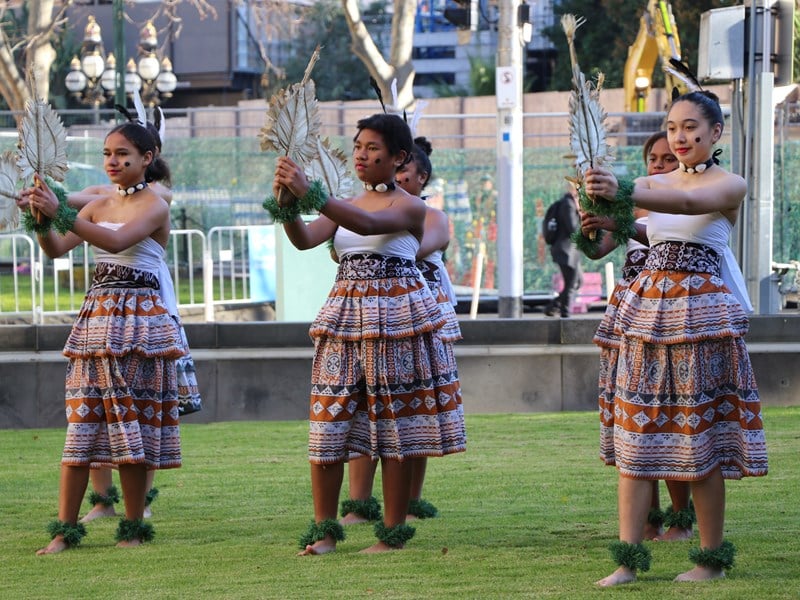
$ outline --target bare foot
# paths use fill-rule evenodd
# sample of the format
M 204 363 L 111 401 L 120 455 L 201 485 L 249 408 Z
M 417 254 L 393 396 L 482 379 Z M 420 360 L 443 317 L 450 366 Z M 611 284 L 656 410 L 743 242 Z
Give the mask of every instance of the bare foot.
M 407 514 L 405 520 L 406 522 L 411 521 L 417 520 L 419 518 L 415 515 L 411 514 Z
M 380 541 L 367 548 L 361 550 L 359 553 L 369 554 L 376 553 L 380 553 L 387 552 L 395 550 L 400 550 L 405 546 L 392 546 Z
M 149 506 L 145 506 L 143 514 L 143 518 L 151 518 L 152 516 L 152 512 Z
M 663 533 L 663 530 L 658 526 L 647 523 L 644 528 L 644 540 L 654 540 Z
M 652 539 L 656 541 L 681 541 L 691 539 L 693 536 L 692 528 L 686 529 L 675 527 L 670 527 L 666 532 Z
M 722 569 L 713 569 L 708 567 L 696 566 L 696 567 L 677 576 L 673 581 L 680 582 L 705 581 L 723 578 L 726 576 Z
M 118 548 L 128 548 L 141 546 L 143 542 L 139 539 L 133 539 L 131 540 L 124 540 L 117 543 L 116 546 Z
M 298 553 L 297 556 L 301 556 L 322 555 L 336 550 L 336 543 L 331 537 L 327 537 L 322 540 L 306 546 L 306 548 Z
M 45 547 L 37 550 L 36 555 L 39 556 L 59 553 L 63 551 L 68 549 L 69 547 L 65 542 L 62 535 L 58 535 L 52 539 L 50 543 Z
M 636 575 L 634 571 L 626 567 L 621 566 L 610 575 L 596 582 L 596 585 L 603 587 L 609 587 L 632 582 L 636 580 Z
M 360 524 L 369 522 L 369 520 L 355 513 L 350 512 L 344 515 L 338 522 L 342 525 L 347 525 Z
M 102 504 L 96 504 L 85 516 L 78 521 L 81 523 L 88 523 L 98 518 L 115 517 L 116 513 L 113 506 L 106 506 Z

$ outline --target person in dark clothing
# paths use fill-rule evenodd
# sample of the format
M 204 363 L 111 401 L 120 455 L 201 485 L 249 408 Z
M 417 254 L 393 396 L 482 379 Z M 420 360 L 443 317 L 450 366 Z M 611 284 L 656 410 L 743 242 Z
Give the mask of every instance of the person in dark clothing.
M 551 257 L 558 266 L 561 272 L 563 281 L 563 288 L 557 297 L 550 302 L 545 311 L 546 316 L 554 316 L 558 311 L 563 318 L 569 317 L 575 296 L 582 284 L 582 272 L 580 264 L 580 253 L 570 238 L 571 234 L 580 226 L 576 190 L 572 189 L 562 196 L 556 203 L 557 208 L 555 212 L 556 228 L 554 239 L 550 246 Z M 548 222 L 545 227 L 551 226 Z

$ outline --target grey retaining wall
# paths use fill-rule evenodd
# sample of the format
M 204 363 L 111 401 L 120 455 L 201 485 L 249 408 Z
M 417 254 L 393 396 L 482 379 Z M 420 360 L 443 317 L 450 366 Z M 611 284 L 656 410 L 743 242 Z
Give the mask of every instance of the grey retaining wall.
M 579 410 L 596 410 L 598 349 L 590 342 L 600 316 L 562 320 L 536 317 L 519 320 L 495 319 L 465 320 L 461 322 L 464 340 L 455 347 L 467 414 Z M 230 420 L 307 419 L 309 380 L 312 352 L 307 323 L 254 322 L 186 324 L 186 329 L 196 366 L 205 409 L 186 418 L 188 423 Z M 65 360 L 60 351 L 70 327 L 66 325 L 0 325 L 0 428 L 60 427 L 65 424 L 63 396 Z M 800 405 L 800 315 L 753 317 L 747 341 L 764 405 Z

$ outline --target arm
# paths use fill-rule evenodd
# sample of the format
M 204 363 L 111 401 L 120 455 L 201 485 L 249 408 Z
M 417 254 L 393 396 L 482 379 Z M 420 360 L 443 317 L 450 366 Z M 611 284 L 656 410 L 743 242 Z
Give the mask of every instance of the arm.
M 94 200 L 106 196 L 113 191 L 113 186 L 105 185 L 93 185 L 95 186 L 90 186 L 78 192 L 73 192 L 68 195 L 68 201 L 69 205 L 80 210 L 89 203 Z
M 420 247 L 417 253 L 417 259 L 423 259 L 433 252 L 437 250 L 446 248 L 450 240 L 449 229 L 449 221 L 447 215 L 440 210 L 428 207 L 426 213 L 423 237 L 420 243 Z
M 137 212 L 137 218 L 115 231 L 98 225 L 91 221 L 93 209 L 91 205 L 84 207 L 79 213 L 72 227 L 72 231 L 62 237 L 52 232 L 39 236 L 39 243 L 47 255 L 52 258 L 63 255 L 84 240 L 95 246 L 114 253 L 127 249 L 164 227 L 169 227 L 169 212 L 168 205 L 161 198 L 151 193 L 148 201 L 143 201 Z M 30 204 L 39 210 L 46 216 L 52 218 L 58 210 L 58 201 L 55 195 L 41 178 L 36 175 L 35 179 L 38 185 L 23 191 Z
M 142 204 L 141 210 L 137 211 L 137 217 L 116 230 L 109 229 L 79 216 L 71 230 L 84 240 L 97 247 L 112 253 L 117 253 L 131 247 L 160 230 L 169 228 L 169 205 L 161 198 L 153 194 L 148 202 Z
M 351 203 L 330 197 L 320 212 L 331 221 L 361 235 L 371 235 L 404 231 L 421 232 L 425 216 L 425 204 L 418 197 L 409 195 L 401 190 L 394 191 L 391 204 L 386 208 L 373 212 L 364 210 Z M 273 187 L 273 192 L 277 197 L 280 187 L 285 187 L 296 198 L 303 198 L 309 189 L 309 182 L 301 169 L 287 157 L 280 157 L 277 163 Z M 300 218 L 290 225 L 297 228 Z
M 588 213 L 582 213 L 581 218 L 581 234 L 588 238 L 591 232 L 601 230 L 608 231 L 612 231 L 616 229 L 616 224 L 612 217 L 592 215 Z M 617 244 L 611 235 L 603 235 L 600 239 L 596 252 L 588 257 L 595 260 L 603 258 L 617 248 Z
M 643 177 L 636 180 L 632 199 L 638 207 L 658 212 L 672 214 L 707 214 L 713 212 L 720 212 L 738 209 L 747 189 L 745 181 L 737 175 L 724 173 L 710 180 L 707 185 L 689 189 L 682 189 L 675 186 L 666 187 L 662 182 L 673 174 Z M 615 192 L 611 193 L 612 189 L 616 190 L 616 177 L 610 171 L 603 169 L 588 169 L 585 177 L 587 193 L 607 198 L 613 200 Z

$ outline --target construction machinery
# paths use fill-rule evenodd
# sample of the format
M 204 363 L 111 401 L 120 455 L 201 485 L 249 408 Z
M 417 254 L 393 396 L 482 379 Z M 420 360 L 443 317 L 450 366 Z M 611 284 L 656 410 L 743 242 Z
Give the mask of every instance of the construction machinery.
M 687 91 L 685 80 L 671 67 L 670 59 L 681 61 L 680 41 L 670 3 L 663 0 L 649 0 L 645 11 L 640 18 L 640 26 L 636 39 L 629 49 L 623 77 L 626 112 L 646 112 L 646 100 L 652 86 L 652 77 L 656 65 L 660 61 L 665 72 L 666 88 L 669 92 L 675 87 L 682 93 Z

